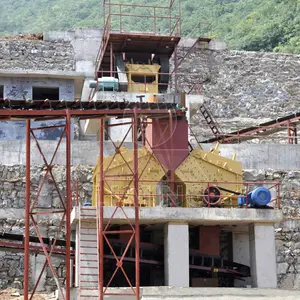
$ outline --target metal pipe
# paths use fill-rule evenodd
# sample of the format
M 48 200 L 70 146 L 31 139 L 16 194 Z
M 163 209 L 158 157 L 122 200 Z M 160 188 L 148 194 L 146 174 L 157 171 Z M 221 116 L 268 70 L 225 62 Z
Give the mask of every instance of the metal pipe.
M 174 151 L 173 134 L 174 134 L 173 129 L 173 115 L 172 111 L 170 111 L 169 116 L 170 138 L 170 164 L 171 168 L 170 172 L 171 182 L 170 181 L 171 189 L 171 197 L 172 205 L 174 208 L 175 204 L 175 171 L 173 165 L 174 167 Z
M 113 45 L 111 41 L 110 46 L 110 76 L 113 77 Z
M 25 237 L 25 243 L 24 241 L 25 246 L 24 251 L 24 300 L 28 300 L 29 284 L 29 262 L 30 242 L 30 235 L 29 237 L 30 231 L 29 232 L 30 222 L 30 163 L 31 165 L 30 158 L 30 152 L 31 148 L 30 141 L 30 123 L 30 119 L 26 121 L 26 175 L 25 198 L 25 229 L 24 233 Z
M 104 293 L 103 289 L 104 285 L 104 248 L 103 227 L 104 227 L 103 223 L 104 211 L 104 171 L 103 167 L 104 151 L 104 120 L 100 118 L 100 124 L 99 139 L 100 145 L 99 168 L 99 176 L 100 180 L 99 185 L 99 194 L 98 201 L 99 215 L 98 226 L 99 230 L 98 235 L 98 245 L 99 267 L 99 273 L 98 280 L 99 292 L 98 296 L 99 300 L 104 300 Z
M 139 300 L 140 298 L 140 251 L 139 253 L 140 245 L 140 239 L 139 216 L 139 192 L 138 159 L 138 120 L 136 108 L 134 109 L 133 124 L 133 130 L 132 128 L 133 136 L 133 152 L 134 150 L 133 156 L 134 182 L 134 192 L 135 214 L 135 249 L 136 269 L 136 299 Z
M 177 45 L 175 45 L 174 52 L 174 72 L 175 70 L 174 75 L 174 79 L 175 83 L 174 81 L 175 87 L 175 93 L 177 93 L 178 85 L 177 87 L 178 82 L 177 84 L 177 78 L 178 64 L 177 49 Z
M 71 257 L 70 253 L 71 249 L 70 250 L 71 242 L 70 244 L 71 232 L 71 213 L 72 203 L 71 180 L 71 120 L 70 111 L 68 108 L 66 111 L 66 300 L 71 300 L 70 296 L 71 278 L 70 274 L 71 270 L 71 260 L 70 262 Z

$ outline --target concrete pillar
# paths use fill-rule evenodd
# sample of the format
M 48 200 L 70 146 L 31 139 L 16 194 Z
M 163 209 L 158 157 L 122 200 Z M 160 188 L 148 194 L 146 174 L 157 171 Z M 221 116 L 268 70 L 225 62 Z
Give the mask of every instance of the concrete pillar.
M 244 264 L 245 265 L 250 266 L 250 250 L 249 237 L 249 233 L 247 230 L 246 232 L 242 231 L 232 232 L 232 241 L 233 257 L 233 261 L 236 263 Z M 251 285 L 251 278 L 249 277 L 250 278 L 245 278 L 244 277 L 245 281 L 243 281 L 235 279 L 234 282 L 234 286 L 237 287 L 243 287 L 247 285 Z
M 252 287 L 263 288 L 276 288 L 277 286 L 276 254 L 275 253 L 275 239 L 274 224 L 250 224 L 249 227 L 250 256 L 251 271 L 251 275 Z
M 188 224 L 176 223 L 166 223 L 164 230 L 164 254 L 165 276 L 165 283 L 167 286 L 180 287 L 189 287 L 189 231 Z

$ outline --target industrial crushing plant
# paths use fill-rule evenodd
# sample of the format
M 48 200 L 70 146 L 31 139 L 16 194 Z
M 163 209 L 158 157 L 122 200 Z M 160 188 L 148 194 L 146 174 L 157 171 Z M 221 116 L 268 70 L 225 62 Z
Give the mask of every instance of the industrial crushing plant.
M 202 103 L 199 109 L 216 137 L 212 142 L 218 142 L 208 149 L 199 143 L 192 144 L 189 138 L 192 134 L 188 124 L 186 94 L 197 91 L 199 86 L 186 80 L 186 74 L 178 73 L 178 67 L 189 53 L 178 56 L 178 45 L 181 39 L 181 0 L 172 0 L 165 6 L 123 4 L 103 0 L 104 21 L 104 29 L 96 61 L 95 76 L 89 83 L 90 92 L 89 101 L 35 100 L 17 100 L 1 99 L 0 104 L 0 115 L 2 119 L 15 120 L 26 120 L 26 199 L 24 253 L 24 300 L 32 299 L 39 281 L 39 276 L 33 291 L 29 291 L 29 265 L 28 258 L 31 251 L 39 251 L 45 254 L 45 262 L 42 271 L 48 266 L 57 284 L 60 298 L 66 300 L 105 299 L 109 296 L 132 299 L 141 299 L 140 288 L 148 286 L 192 287 L 222 287 L 247 286 L 269 288 L 276 287 L 276 273 L 275 250 L 271 254 L 261 247 L 261 240 L 268 241 L 270 248 L 275 249 L 274 224 L 281 219 L 279 182 L 243 182 L 243 170 L 237 154 L 233 153 L 231 158 L 223 157 L 219 150 L 219 143 L 225 142 L 212 115 Z M 71 175 L 71 125 L 73 117 L 82 121 L 87 134 L 97 134 L 99 138 L 99 157 L 95 157 L 92 199 L 78 199 L 79 192 Z M 66 197 L 62 196 L 56 185 L 62 209 L 44 212 L 37 204 L 41 189 L 48 175 L 55 181 L 52 171 L 55 156 L 65 137 Z M 32 199 L 30 168 L 31 140 L 35 142 L 45 164 L 45 174 L 36 197 Z M 35 132 L 39 130 L 49 130 L 62 127 L 62 133 L 50 162 L 44 155 Z M 47 214 L 61 214 L 61 220 L 56 238 L 52 242 L 42 236 L 37 223 L 37 216 Z M 54 254 L 65 255 L 66 271 L 64 285 L 60 282 L 51 261 Z M 128 27 L 127 18 L 144 18 L 146 24 L 142 32 Z M 65 120 L 65 125 L 33 127 L 31 121 Z M 208 47 L 212 40 L 212 35 L 198 36 L 192 48 L 200 46 Z M 247 241 L 238 245 L 233 235 L 242 232 Z M 65 240 L 58 237 L 65 225 Z M 36 237 L 30 236 L 31 225 L 35 229 Z M 251 256 L 251 263 L 244 263 L 245 256 Z M 262 260 L 267 267 L 260 268 Z M 189 74 L 197 80 L 197 74 Z M 7 234 L 6 239 L 14 239 Z

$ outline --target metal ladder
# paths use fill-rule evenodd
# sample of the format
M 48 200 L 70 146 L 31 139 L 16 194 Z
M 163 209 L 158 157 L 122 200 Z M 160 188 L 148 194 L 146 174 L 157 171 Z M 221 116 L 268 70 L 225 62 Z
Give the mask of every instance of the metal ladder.
M 217 122 L 214 118 L 210 111 L 208 109 L 205 105 L 206 104 L 202 103 L 199 109 L 201 113 L 206 121 L 213 134 L 214 134 L 216 138 L 219 138 L 223 136 L 224 135 L 221 130 Z
M 79 207 L 79 252 L 78 250 L 79 256 L 78 262 L 79 268 L 78 267 L 79 277 L 79 300 L 83 300 L 98 299 L 98 257 L 97 250 L 98 252 L 97 241 L 97 228 L 96 223 L 87 222 L 83 223 L 81 218 L 88 216 L 93 216 L 92 212 L 96 212 L 95 208 L 87 207 Z

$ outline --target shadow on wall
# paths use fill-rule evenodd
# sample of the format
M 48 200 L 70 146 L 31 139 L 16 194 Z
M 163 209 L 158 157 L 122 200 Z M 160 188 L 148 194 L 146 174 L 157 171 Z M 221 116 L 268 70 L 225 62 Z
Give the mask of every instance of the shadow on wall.
M 26 126 L 26 121 L 2 121 L 0 124 L 0 140 L 25 140 Z M 40 140 L 58 140 L 63 132 L 63 128 L 54 128 L 52 129 L 35 131 L 36 137 Z M 64 125 L 66 121 L 58 121 L 36 122 L 31 121 L 31 128 L 36 128 L 48 126 L 55 126 Z M 71 126 L 71 130 L 72 134 L 71 138 L 74 139 L 74 125 L 72 122 Z

